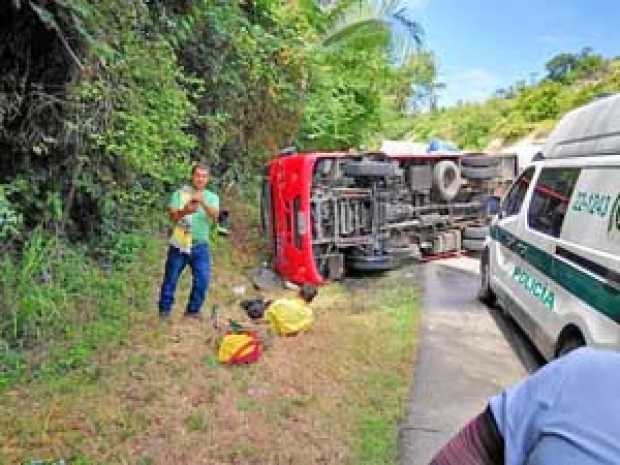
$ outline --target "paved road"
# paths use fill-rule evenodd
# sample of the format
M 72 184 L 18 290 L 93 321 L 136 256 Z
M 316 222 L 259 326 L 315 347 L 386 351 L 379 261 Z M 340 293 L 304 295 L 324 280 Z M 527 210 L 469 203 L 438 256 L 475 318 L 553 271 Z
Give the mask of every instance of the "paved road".
M 490 310 L 475 299 L 478 286 L 477 261 L 467 258 L 431 263 L 417 267 L 415 274 L 423 294 L 421 338 L 410 398 L 409 414 L 400 430 L 401 465 L 427 465 L 437 450 L 470 419 L 483 410 L 489 397 L 521 379 L 539 365 L 539 360 L 531 347 L 511 322 L 502 317 L 499 311 Z

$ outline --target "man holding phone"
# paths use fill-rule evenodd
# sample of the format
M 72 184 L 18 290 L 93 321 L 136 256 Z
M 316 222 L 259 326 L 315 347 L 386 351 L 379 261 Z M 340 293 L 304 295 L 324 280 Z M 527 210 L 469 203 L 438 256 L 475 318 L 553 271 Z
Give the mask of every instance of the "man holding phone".
M 173 225 L 165 268 L 165 274 L 161 289 L 159 303 L 159 313 L 161 318 L 167 319 L 171 312 L 178 280 L 185 267 L 189 265 L 192 272 L 192 287 L 185 314 L 189 317 L 200 318 L 202 305 L 204 301 L 208 290 L 210 274 L 209 234 L 210 224 L 217 221 L 219 213 L 219 197 L 214 193 L 206 189 L 210 176 L 209 168 L 202 164 L 197 164 L 192 167 L 191 178 L 192 186 L 184 186 L 173 193 L 168 206 L 168 213 Z

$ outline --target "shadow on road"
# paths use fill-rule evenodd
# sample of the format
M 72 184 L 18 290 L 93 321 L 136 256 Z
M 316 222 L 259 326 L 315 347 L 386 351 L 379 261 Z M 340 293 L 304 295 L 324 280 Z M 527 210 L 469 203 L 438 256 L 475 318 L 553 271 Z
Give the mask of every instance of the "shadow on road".
M 479 276 L 477 272 L 477 266 L 473 268 L 469 266 L 464 268 L 455 267 L 453 261 L 441 263 L 444 267 L 438 275 L 444 288 L 450 292 L 440 294 L 430 293 L 427 300 L 442 302 L 453 300 L 452 307 L 460 309 L 465 308 L 478 308 L 482 311 L 488 312 L 522 365 L 530 373 L 534 372 L 545 364 L 545 360 L 532 343 L 529 338 L 513 319 L 498 307 L 489 307 L 479 302 L 476 296 L 479 285 Z M 437 285 L 431 284 L 430 288 Z
M 545 364 L 545 360 L 532 343 L 528 337 L 509 315 L 505 313 L 498 307 L 488 307 L 489 313 L 523 366 L 529 373 L 533 373 Z

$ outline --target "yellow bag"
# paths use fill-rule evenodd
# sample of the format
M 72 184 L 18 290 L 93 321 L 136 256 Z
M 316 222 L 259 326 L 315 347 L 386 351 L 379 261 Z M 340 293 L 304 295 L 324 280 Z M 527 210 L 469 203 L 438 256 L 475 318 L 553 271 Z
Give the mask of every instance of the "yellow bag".
M 188 254 L 191 252 L 192 243 L 191 226 L 191 215 L 187 215 L 173 226 L 172 233 L 169 241 L 170 245 L 174 246 L 182 252 Z M 191 201 L 191 189 L 186 187 L 180 191 L 180 197 L 181 205 L 184 207 Z
M 265 314 L 265 317 L 274 332 L 280 335 L 292 335 L 302 331 L 306 331 L 310 329 L 314 321 L 314 316 L 312 310 L 300 299 L 278 299 L 269 306 Z
M 221 363 L 232 364 L 253 363 L 257 361 L 261 354 L 261 343 L 257 336 L 252 332 L 237 334 L 228 334 L 224 336 L 220 345 L 218 353 L 218 358 Z

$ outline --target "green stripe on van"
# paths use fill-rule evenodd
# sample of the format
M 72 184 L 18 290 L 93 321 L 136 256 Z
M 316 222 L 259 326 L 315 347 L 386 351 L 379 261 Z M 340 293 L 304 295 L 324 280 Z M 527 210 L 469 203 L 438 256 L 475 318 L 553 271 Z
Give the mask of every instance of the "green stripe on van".
M 606 316 L 620 323 L 620 291 L 613 287 L 599 280 L 539 248 L 520 239 L 504 229 L 497 226 L 492 226 L 490 233 L 491 238 L 521 257 L 526 262 L 557 283 L 576 297 Z

